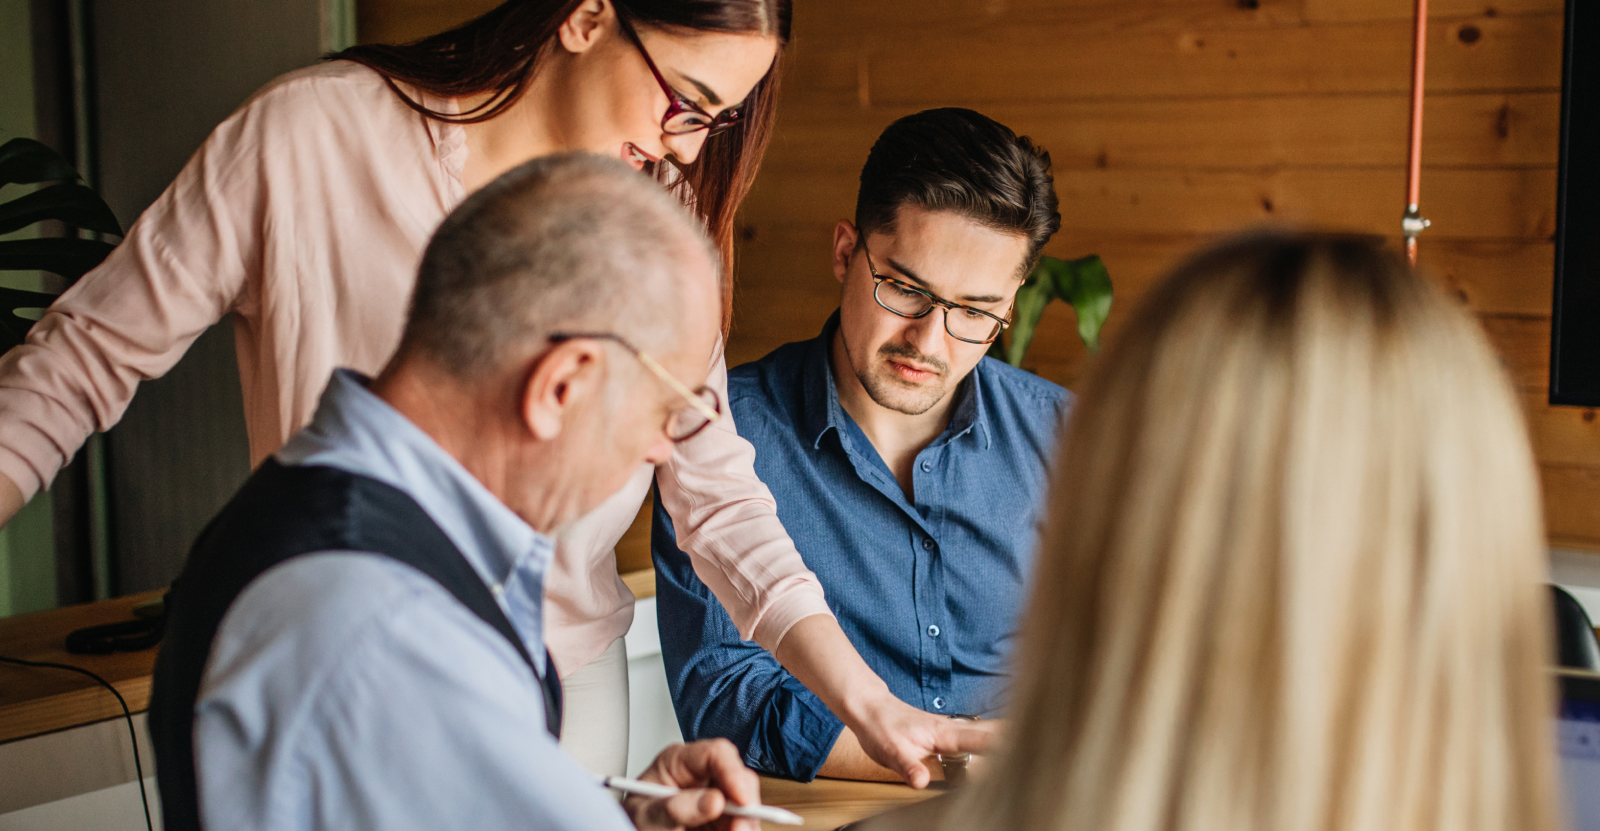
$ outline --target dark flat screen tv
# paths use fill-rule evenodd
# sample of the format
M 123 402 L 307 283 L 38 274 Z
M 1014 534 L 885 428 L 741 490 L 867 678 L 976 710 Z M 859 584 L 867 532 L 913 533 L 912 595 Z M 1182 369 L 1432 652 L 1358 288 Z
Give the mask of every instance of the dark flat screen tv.
M 1600 3 L 1593 0 L 1567 0 L 1564 56 L 1557 222 L 1555 241 L 1555 271 L 1550 384 L 1550 404 L 1600 407 Z

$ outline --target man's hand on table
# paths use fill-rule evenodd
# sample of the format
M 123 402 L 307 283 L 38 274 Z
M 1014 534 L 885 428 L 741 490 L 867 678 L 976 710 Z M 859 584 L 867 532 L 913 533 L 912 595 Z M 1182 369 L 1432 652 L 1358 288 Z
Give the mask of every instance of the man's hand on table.
M 936 754 L 985 753 L 1001 725 L 996 721 L 962 722 L 925 712 L 904 703 L 885 690 L 882 696 L 863 704 L 854 718 L 845 718 L 862 750 L 877 763 L 897 773 L 913 788 L 925 788 L 932 778 L 928 760 Z
M 846 726 L 841 732 L 826 760 L 817 773 L 821 778 L 882 782 L 904 782 L 904 777 L 872 760 L 862 747 L 853 730 Z M 929 755 L 922 760 L 932 775 L 932 781 L 939 781 L 946 778 L 946 772 L 937 755 Z M 969 777 L 982 769 L 986 756 L 973 754 L 966 766 Z M 989 730 L 998 731 L 1002 722 L 991 721 Z
M 667 798 L 627 797 L 623 804 L 635 826 L 643 831 L 707 827 L 735 831 L 759 831 L 759 821 L 747 818 L 723 817 L 725 804 L 755 805 L 760 803 L 759 777 L 744 765 L 733 744 L 722 738 L 670 746 L 661 752 L 639 779 L 682 788 L 684 792 Z
M 901 776 L 912 788 L 925 788 L 932 777 L 923 759 L 937 753 L 985 752 L 998 726 L 991 722 L 958 722 L 917 709 L 899 700 L 861 658 L 833 617 L 819 614 L 801 619 L 790 628 L 773 653 L 785 668 L 816 695 L 854 732 L 862 750 L 874 761 Z

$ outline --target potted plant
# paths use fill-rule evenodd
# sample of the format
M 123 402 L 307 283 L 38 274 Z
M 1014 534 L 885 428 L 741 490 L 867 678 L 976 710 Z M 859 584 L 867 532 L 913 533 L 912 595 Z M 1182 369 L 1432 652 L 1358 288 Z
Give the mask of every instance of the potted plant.
M 1045 309 L 1052 300 L 1060 299 L 1072 307 L 1077 317 L 1080 338 L 1091 352 L 1098 351 L 1100 331 L 1111 310 L 1113 295 L 1111 279 L 1098 254 L 1067 261 L 1044 255 L 1017 293 L 1012 324 L 1004 341 L 996 340 L 990 354 L 1014 366 L 1021 366 Z
M 0 187 L 55 182 L 0 204 L 0 235 L 6 235 L 42 221 L 57 220 L 76 230 L 70 237 L 0 240 L 0 271 L 48 271 L 65 280 L 63 290 L 104 260 L 114 245 L 98 240 L 78 238 L 77 231 L 122 236 L 123 230 L 110 209 L 95 191 L 81 183 L 79 173 L 56 152 L 38 141 L 17 137 L 0 146 Z M 33 323 L 58 294 L 0 286 L 0 353 L 22 343 Z

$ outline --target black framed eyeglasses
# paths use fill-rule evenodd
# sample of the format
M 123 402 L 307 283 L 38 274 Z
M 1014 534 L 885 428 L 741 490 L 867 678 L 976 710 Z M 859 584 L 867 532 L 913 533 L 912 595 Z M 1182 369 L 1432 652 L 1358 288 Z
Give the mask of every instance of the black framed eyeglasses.
M 660 365 L 654 358 L 619 335 L 601 332 L 597 333 L 557 333 L 549 336 L 549 342 L 560 343 L 578 339 L 596 339 L 612 341 L 620 345 L 636 358 L 655 376 L 687 401 L 687 406 L 676 409 L 670 413 L 664 426 L 664 433 L 675 444 L 691 439 L 720 418 L 722 413 L 720 397 L 714 389 L 704 385 L 692 390 Z
M 876 270 L 869 251 L 863 239 L 861 249 L 866 256 L 869 272 L 875 281 L 874 298 L 881 307 L 901 317 L 913 319 L 924 317 L 936 307 L 945 309 L 945 329 L 950 336 L 967 343 L 984 344 L 993 342 L 1003 330 L 1009 327 L 1010 321 L 988 312 L 946 300 L 918 286 L 880 274 Z
M 722 133 L 731 128 L 743 118 L 743 107 L 730 107 L 713 117 L 691 100 L 681 94 L 666 81 L 647 51 L 631 23 L 619 12 L 617 17 L 620 28 L 638 50 L 663 92 L 669 100 L 669 105 L 662 119 L 662 131 L 671 135 L 689 134 L 706 129 L 708 137 Z

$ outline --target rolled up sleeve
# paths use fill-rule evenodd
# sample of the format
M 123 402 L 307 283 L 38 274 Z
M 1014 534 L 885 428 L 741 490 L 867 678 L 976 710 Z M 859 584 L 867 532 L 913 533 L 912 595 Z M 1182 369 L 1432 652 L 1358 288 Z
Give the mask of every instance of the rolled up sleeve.
M 235 308 L 252 274 L 259 274 L 267 162 L 262 151 L 267 121 L 259 104 L 242 108 L 217 128 L 153 205 L 139 218 L 103 264 L 87 273 L 53 303 L 24 342 L 0 358 L 0 471 L 29 498 L 48 485 L 92 432 L 108 430 L 122 417 L 139 383 L 166 374 L 200 334 Z
M 678 548 L 670 519 L 658 503 L 654 513 L 651 548 L 656 569 L 657 602 L 663 658 L 676 714 L 686 741 L 725 737 L 739 748 L 747 765 L 761 772 L 802 781 L 814 779 L 843 730 L 843 723 L 812 693 L 785 670 L 768 651 L 742 637 L 727 614 L 695 572 L 688 555 Z

